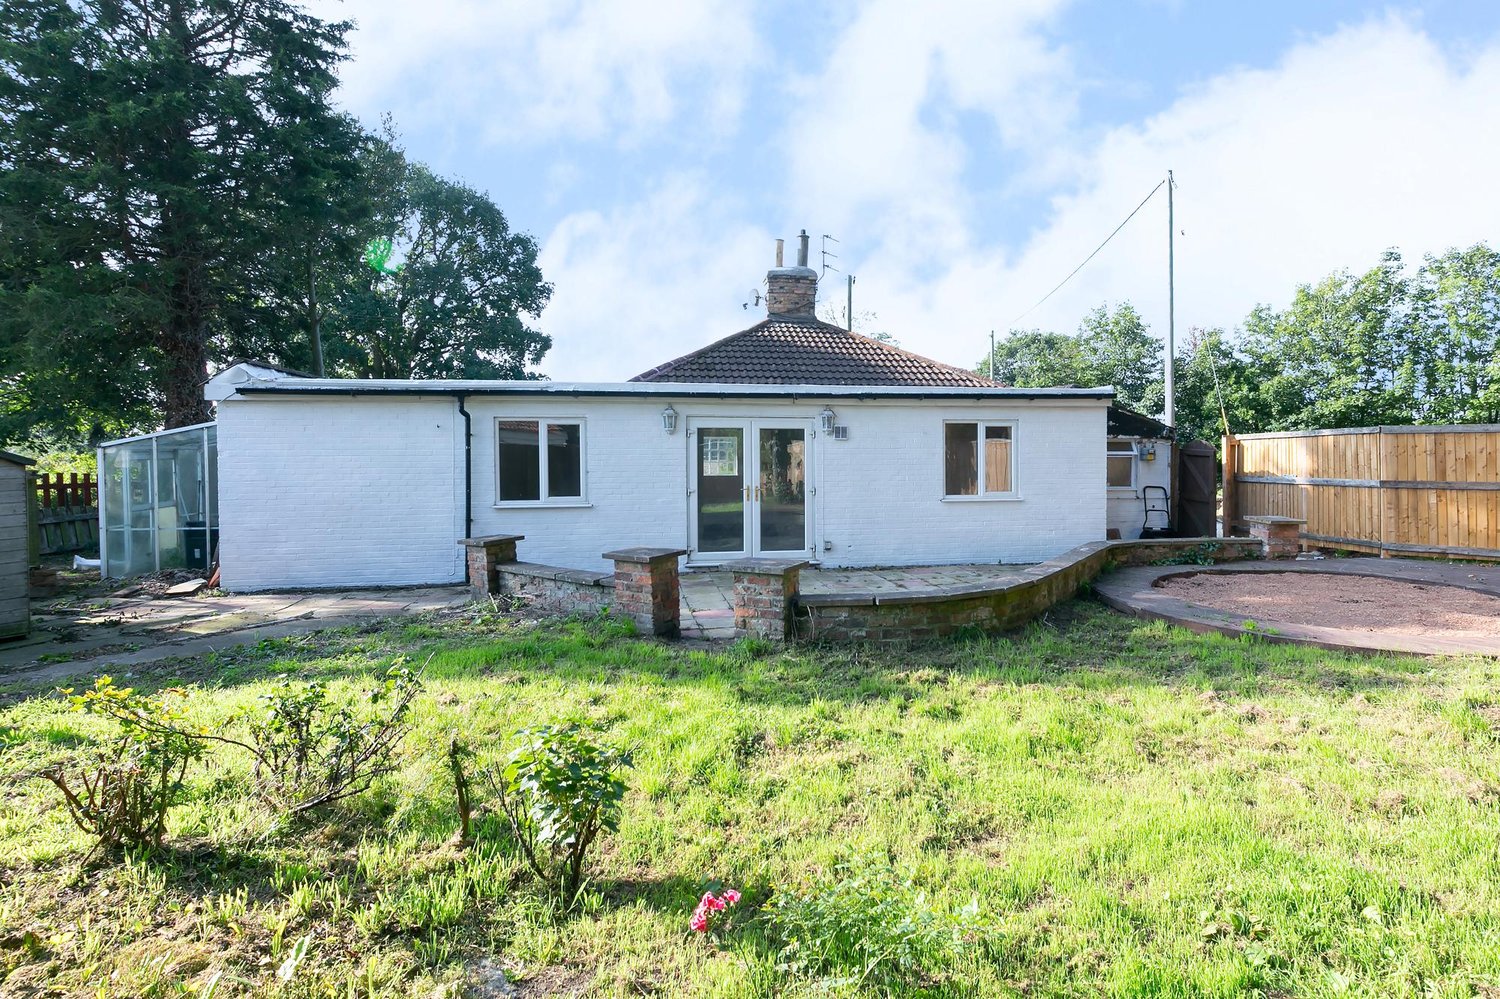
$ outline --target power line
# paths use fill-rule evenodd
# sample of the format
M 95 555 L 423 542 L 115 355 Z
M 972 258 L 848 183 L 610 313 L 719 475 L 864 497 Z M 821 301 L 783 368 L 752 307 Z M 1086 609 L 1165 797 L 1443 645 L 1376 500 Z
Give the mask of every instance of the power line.
M 1168 181 L 1164 180 L 1160 181 L 1124 220 L 1071 272 L 1039 301 L 1012 320 L 1011 326 L 1041 306 L 1083 269 L 1131 220 Z

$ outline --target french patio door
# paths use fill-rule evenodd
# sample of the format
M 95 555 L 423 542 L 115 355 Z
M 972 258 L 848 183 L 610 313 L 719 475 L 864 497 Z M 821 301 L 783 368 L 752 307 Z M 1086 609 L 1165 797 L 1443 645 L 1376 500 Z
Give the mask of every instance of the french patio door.
M 691 560 L 698 562 L 717 562 L 749 556 L 806 558 L 813 551 L 810 497 L 813 492 L 811 451 L 812 421 L 798 420 L 697 418 L 689 421 Z

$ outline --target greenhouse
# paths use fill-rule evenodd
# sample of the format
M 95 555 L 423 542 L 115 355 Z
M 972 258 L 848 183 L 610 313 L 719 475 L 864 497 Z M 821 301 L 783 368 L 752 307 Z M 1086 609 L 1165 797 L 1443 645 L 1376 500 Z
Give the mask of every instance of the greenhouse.
M 218 544 L 217 459 L 217 428 L 213 422 L 107 442 L 98 451 L 101 570 L 104 577 L 118 578 L 166 569 L 181 568 L 209 570 L 214 563 Z

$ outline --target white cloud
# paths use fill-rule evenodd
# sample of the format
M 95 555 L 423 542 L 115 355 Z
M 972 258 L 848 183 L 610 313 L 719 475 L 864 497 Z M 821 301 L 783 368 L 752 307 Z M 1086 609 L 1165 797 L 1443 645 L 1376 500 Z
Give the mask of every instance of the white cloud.
M 970 233 L 964 221 L 974 192 L 964 189 L 963 174 L 973 165 L 976 119 L 995 131 L 1008 148 L 1032 152 L 1060 139 L 1072 117 L 1075 92 L 1067 53 L 1046 38 L 1042 28 L 1065 6 L 1064 0 L 979 4 L 958 2 L 910 3 L 905 0 L 876 0 L 863 6 L 835 42 L 822 71 L 797 82 L 785 139 L 788 157 L 787 201 L 796 212 L 835 232 L 876 240 L 885 255 L 967 251 Z M 982 171 L 993 178 L 1016 164 L 990 164 Z
M 774 239 L 761 228 L 741 221 L 741 207 L 713 193 L 711 184 L 701 176 L 671 175 L 639 203 L 608 211 L 582 211 L 565 217 L 545 241 L 540 260 L 543 272 L 555 285 L 554 295 L 538 326 L 554 336 L 555 345 L 541 368 L 558 380 L 621 380 L 764 319 L 764 307 L 741 308 L 773 262 Z
M 686 113 L 699 128 L 725 129 L 737 120 L 746 70 L 755 60 L 759 44 L 745 0 L 657 0 L 651 4 L 588 0 L 548 3 L 483 0 L 362 0 L 356 7 L 333 0 L 314 0 L 310 9 L 326 19 L 352 19 L 358 24 L 350 41 L 356 57 L 341 71 L 341 100 L 363 115 L 391 111 L 407 130 L 432 120 L 488 142 L 540 143 L 557 137 L 635 143 Z
M 647 195 L 567 213 L 543 239 L 543 268 L 557 292 L 541 323 L 557 342 L 544 370 L 561 379 L 620 378 L 742 328 L 760 317 L 737 307 L 764 275 L 773 235 L 791 237 L 800 225 L 841 236 L 841 262 L 857 272 L 855 313 L 872 310 L 905 347 L 966 365 L 982 355 L 990 328 L 1004 330 L 1094 248 L 1171 166 L 1178 175 L 1178 327 L 1237 324 L 1255 302 L 1285 303 L 1296 286 L 1341 267 L 1364 268 L 1393 244 L 1412 256 L 1493 237 L 1500 228 L 1500 199 L 1491 177 L 1500 147 L 1500 39 L 1475 40 L 1462 57 L 1444 50 L 1407 19 L 1386 17 L 1301 41 L 1270 66 L 1233 69 L 1186 87 L 1155 116 L 1102 133 L 1079 123 L 1074 100 L 1085 82 L 1049 32 L 1064 0 L 974 6 L 870 0 L 813 51 L 827 57 L 781 92 L 771 85 L 756 95 L 785 122 L 779 132 L 740 135 L 765 163 L 780 157 L 787 171 L 758 189 L 660 157 L 656 176 L 638 178 Z M 415 13 L 398 6 L 365 17 L 351 93 L 396 93 L 407 71 L 420 75 L 440 60 L 469 111 L 487 102 L 538 135 L 601 133 L 623 142 L 680 125 L 684 108 L 736 107 L 753 61 L 764 56 L 744 9 L 719 0 L 711 7 L 664 10 L 645 19 L 602 8 L 495 7 L 473 0 L 436 0 Z M 1161 334 L 1166 322 L 1165 204 L 1160 195 L 1090 266 L 1020 325 L 1072 329 L 1086 310 L 1104 301 L 1132 300 Z M 1064 159 L 1043 223 L 1022 240 L 983 208 Z M 618 196 L 561 165 L 545 186 L 570 198 Z
M 1500 150 L 1500 44 L 1493 40 L 1460 62 L 1403 19 L 1386 18 L 1298 44 L 1273 68 L 1234 70 L 1184 92 L 1175 103 L 1149 120 L 1108 133 L 1083 163 L 1084 179 L 1076 191 L 1055 197 L 1050 218 L 1016 254 L 1007 254 L 989 234 L 964 226 L 962 241 L 981 249 L 952 255 L 939 277 L 913 278 L 907 254 L 877 251 L 860 263 L 857 309 L 870 307 L 909 347 L 952 362 L 971 363 L 982 354 L 989 328 L 1004 330 L 1091 251 L 1171 166 L 1177 182 L 1177 322 L 1179 333 L 1194 325 L 1236 325 L 1256 302 L 1286 303 L 1298 283 L 1314 281 L 1336 269 L 1371 267 L 1384 247 L 1396 245 L 1411 257 L 1485 239 L 1500 231 L 1500 197 L 1491 178 Z M 1071 330 L 1086 309 L 1105 301 L 1132 300 L 1161 335 L 1166 327 L 1166 204 L 1160 194 L 1077 278 L 1019 325 Z

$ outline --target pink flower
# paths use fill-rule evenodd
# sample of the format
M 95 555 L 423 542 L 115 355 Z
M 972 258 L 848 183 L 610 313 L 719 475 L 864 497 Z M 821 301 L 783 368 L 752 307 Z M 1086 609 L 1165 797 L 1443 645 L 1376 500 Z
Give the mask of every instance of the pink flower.
M 712 913 L 721 912 L 738 903 L 741 894 L 733 889 L 726 889 L 719 898 L 712 892 L 705 892 L 696 907 L 690 920 L 691 929 L 699 933 L 706 933 L 710 926 Z

